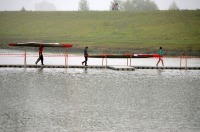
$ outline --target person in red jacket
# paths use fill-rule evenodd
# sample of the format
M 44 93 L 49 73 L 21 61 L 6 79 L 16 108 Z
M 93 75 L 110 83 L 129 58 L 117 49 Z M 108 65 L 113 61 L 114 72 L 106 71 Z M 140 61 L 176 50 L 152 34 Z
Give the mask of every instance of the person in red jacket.
M 43 52 L 43 47 L 44 46 L 40 45 L 39 50 L 39 57 L 35 63 L 37 66 L 37 64 L 41 59 L 41 64 L 44 65 L 43 62 L 44 58 L 43 57 L 42 50 Z

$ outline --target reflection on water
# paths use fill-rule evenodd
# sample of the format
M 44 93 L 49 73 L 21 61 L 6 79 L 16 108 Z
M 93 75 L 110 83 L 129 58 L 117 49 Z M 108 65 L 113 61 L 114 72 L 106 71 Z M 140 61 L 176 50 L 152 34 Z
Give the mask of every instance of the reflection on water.
M 38 131 L 109 131 L 183 131 L 200 131 L 200 71 L 161 70 L 137 70 L 133 72 L 114 71 L 103 69 L 100 70 L 94 69 L 34 69 L 0 68 L 0 131 L 29 131 L 33 132 Z

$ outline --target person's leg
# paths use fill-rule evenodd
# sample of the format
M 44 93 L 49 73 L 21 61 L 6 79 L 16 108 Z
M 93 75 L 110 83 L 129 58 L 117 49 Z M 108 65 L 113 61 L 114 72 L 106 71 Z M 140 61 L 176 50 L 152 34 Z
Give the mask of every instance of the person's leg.
M 87 60 L 88 60 L 86 56 L 85 58 L 85 66 L 87 66 Z
M 162 64 L 164 67 L 164 62 L 162 58 Z
M 43 66 L 43 58 L 41 58 L 41 63 Z
M 156 66 L 158 66 L 158 65 L 160 61 L 160 57 L 159 59 Z
M 82 66 L 85 62 L 84 60 L 82 63 Z
M 37 66 L 37 64 L 40 60 L 40 56 L 35 63 Z
M 39 55 L 41 56 L 39 57 L 41 61 L 42 66 L 43 64 L 43 55 Z

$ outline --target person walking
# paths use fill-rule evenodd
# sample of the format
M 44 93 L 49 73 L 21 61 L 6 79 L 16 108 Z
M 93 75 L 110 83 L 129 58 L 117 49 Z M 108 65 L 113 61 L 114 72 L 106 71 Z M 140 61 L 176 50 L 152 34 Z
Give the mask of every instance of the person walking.
M 42 52 L 43 48 L 41 45 L 39 48 L 39 57 L 35 63 L 37 66 L 37 64 L 41 59 L 41 64 L 44 65 L 43 62 L 44 59 L 43 56 Z
M 158 66 L 159 62 L 162 61 L 162 65 L 164 66 L 163 55 L 162 51 L 162 47 L 160 47 L 159 52 L 159 59 L 156 66 Z
M 84 53 L 85 61 L 82 62 L 82 66 L 85 62 L 85 66 L 89 66 L 87 65 L 88 57 L 88 51 L 87 53 L 88 47 L 85 47 Z

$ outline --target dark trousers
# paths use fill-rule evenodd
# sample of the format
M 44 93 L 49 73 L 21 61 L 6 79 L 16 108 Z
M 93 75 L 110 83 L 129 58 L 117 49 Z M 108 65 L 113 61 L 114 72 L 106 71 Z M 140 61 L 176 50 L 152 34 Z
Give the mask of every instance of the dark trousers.
M 81 62 L 86 64 L 85 65 L 86 67 L 87 63 L 88 58 L 89 57 L 85 56 L 85 61 Z
M 43 55 L 40 55 L 36 62 L 34 63 L 37 64 L 41 59 L 42 66 L 43 64 L 43 59 L 44 61 Z

